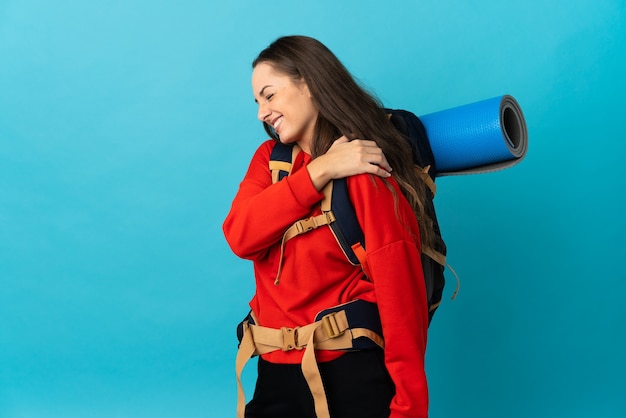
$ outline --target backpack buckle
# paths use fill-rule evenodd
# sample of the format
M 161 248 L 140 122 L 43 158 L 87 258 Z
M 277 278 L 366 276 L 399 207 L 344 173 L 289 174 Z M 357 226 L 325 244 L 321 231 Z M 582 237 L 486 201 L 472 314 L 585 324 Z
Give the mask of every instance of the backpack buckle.
M 296 223 L 297 226 L 298 234 L 302 234 L 310 231 L 314 229 L 318 226 L 314 217 L 308 217 L 310 218 L 303 219 Z
M 341 336 L 346 330 L 341 330 L 339 326 L 335 317 L 336 312 L 334 312 L 322 317 L 321 323 L 322 321 L 322 327 L 326 336 L 331 339 Z
M 319 227 L 323 225 L 328 225 L 336 220 L 335 216 L 331 211 L 327 211 L 329 212 L 324 212 L 320 215 L 314 216 L 297 221 L 294 225 L 297 231 L 297 235 L 303 234 Z
M 329 210 L 322 213 L 325 215 L 328 226 L 329 225 L 337 220 L 333 212 Z
M 283 341 L 282 351 L 289 351 L 294 349 L 301 350 L 304 348 L 298 345 L 298 327 L 292 328 L 287 327 L 283 327 L 280 329 L 282 333 Z

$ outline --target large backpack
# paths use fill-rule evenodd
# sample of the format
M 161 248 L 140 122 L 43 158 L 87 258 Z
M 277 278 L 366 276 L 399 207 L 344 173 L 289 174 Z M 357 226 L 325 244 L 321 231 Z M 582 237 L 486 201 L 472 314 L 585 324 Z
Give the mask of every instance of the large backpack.
M 433 247 L 422 246 L 421 260 L 428 299 L 429 313 L 429 324 L 435 311 L 440 304 L 445 283 L 444 270 L 446 263 L 446 247 L 441 235 L 436 216 L 433 200 L 436 189 L 434 181 L 437 173 L 433 155 L 424 126 L 418 117 L 412 113 L 404 110 L 385 109 L 391 122 L 399 132 L 405 136 L 412 149 L 415 166 L 430 192 L 425 207 L 426 214 L 432 219 L 435 237 Z M 361 265 L 367 276 L 365 257 L 366 243 L 348 195 L 345 178 L 333 180 L 324 191 L 326 197 L 322 203 L 323 215 L 298 222 L 286 233 L 282 245 L 288 239 L 323 225 L 328 225 L 347 258 L 353 265 Z M 296 153 L 293 145 L 288 145 L 277 142 L 270 156 L 270 166 L 273 182 L 279 181 L 289 174 L 293 158 Z

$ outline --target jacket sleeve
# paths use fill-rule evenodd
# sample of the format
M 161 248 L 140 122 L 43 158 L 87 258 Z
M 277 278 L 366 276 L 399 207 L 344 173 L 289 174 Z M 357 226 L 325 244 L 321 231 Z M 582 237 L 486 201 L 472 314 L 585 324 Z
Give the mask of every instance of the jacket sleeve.
M 315 188 L 306 169 L 300 169 L 276 184 L 272 184 L 269 162 L 270 155 L 275 143 L 270 140 L 263 143 L 256 151 L 251 161 L 247 172 L 232 203 L 231 208 L 223 224 L 223 229 L 225 237 L 233 252 L 239 257 L 253 260 L 264 255 L 269 247 L 279 241 L 286 230 L 296 221 L 306 216 L 310 211 L 312 206 L 323 198 L 323 194 L 318 192 Z
M 421 263 L 418 226 L 410 206 L 401 193 L 394 180 L 385 181 L 373 176 L 356 176 L 355 180 L 349 183 L 349 192 L 365 237 L 366 255 L 370 275 L 375 287 L 376 298 L 380 313 L 385 343 L 385 364 L 396 387 L 396 394 L 390 406 L 392 418 L 426 418 L 428 414 L 428 391 L 425 370 L 425 355 L 428 326 L 428 312 L 426 292 Z

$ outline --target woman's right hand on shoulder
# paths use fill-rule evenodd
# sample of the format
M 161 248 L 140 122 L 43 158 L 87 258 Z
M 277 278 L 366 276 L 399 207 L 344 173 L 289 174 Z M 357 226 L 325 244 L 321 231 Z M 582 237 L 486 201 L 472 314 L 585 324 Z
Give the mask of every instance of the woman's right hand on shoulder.
M 346 137 L 342 136 L 334 142 L 326 154 L 320 156 L 313 160 L 307 167 L 312 181 L 315 187 L 320 190 L 332 179 L 342 178 L 358 174 L 369 173 L 385 178 L 390 176 L 391 169 L 381 148 L 377 145 L 375 141 L 359 139 L 350 140 Z

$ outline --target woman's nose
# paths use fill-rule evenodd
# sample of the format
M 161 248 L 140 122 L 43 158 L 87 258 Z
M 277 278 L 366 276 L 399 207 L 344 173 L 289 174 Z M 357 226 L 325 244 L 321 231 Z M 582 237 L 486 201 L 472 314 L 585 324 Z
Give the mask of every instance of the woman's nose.
M 259 104 L 258 109 L 258 114 L 257 116 L 259 120 L 263 122 L 271 113 L 265 104 Z

